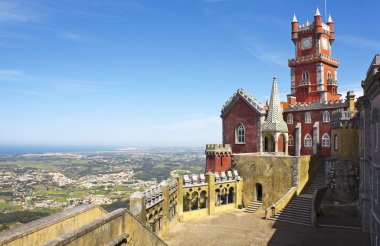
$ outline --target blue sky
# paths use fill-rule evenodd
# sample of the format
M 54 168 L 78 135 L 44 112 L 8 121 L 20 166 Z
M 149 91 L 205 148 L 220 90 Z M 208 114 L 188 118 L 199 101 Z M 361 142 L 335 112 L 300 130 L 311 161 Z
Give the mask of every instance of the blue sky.
M 0 144 L 49 145 L 99 145 L 202 146 L 207 143 L 221 143 L 221 121 L 219 117 L 222 105 L 240 86 L 264 103 L 268 99 L 273 75 L 278 77 L 279 89 L 284 100 L 290 89 L 290 78 L 286 60 L 294 56 L 294 48 L 290 36 L 290 23 L 295 12 L 300 24 L 312 19 L 318 4 L 325 19 L 324 1 L 236 0 L 140 0 L 66 0 L 54 1 L 20 0 L 0 1 L 0 116 Z M 360 84 L 373 57 L 380 50 L 379 1 L 333 1 L 327 1 L 327 12 L 331 14 L 335 24 L 336 40 L 333 45 L 333 55 L 340 60 L 339 77 L 340 93 L 344 94 L 348 90 L 361 91 Z

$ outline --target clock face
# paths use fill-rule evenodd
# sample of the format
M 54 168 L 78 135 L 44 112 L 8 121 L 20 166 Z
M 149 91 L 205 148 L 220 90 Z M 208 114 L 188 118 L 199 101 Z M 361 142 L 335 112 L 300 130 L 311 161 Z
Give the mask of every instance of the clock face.
M 324 36 L 321 41 L 322 44 L 322 48 L 326 50 L 328 49 L 328 41 Z
M 312 37 L 305 37 L 307 38 L 302 38 L 301 41 L 301 49 L 304 50 L 310 49 L 312 46 Z

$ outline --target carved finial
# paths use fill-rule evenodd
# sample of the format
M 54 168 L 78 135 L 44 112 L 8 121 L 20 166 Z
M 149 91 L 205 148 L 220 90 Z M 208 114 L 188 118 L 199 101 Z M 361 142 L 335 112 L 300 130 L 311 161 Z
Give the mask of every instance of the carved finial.
M 315 16 L 321 16 L 318 6 L 316 10 Z
M 296 17 L 295 12 L 293 18 L 292 22 L 298 22 Z
M 329 15 L 327 23 L 333 23 L 333 21 L 331 17 L 331 15 Z

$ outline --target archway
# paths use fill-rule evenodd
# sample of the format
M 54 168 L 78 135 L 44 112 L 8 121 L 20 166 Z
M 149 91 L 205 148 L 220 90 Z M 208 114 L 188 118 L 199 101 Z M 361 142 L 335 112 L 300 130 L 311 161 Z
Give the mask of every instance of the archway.
M 284 152 L 285 154 L 285 138 L 284 134 L 280 134 L 278 138 L 278 152 Z
M 261 184 L 260 183 L 256 183 L 255 186 L 255 195 L 256 201 L 262 201 L 263 193 L 263 189 Z
M 265 136 L 264 141 L 264 152 L 275 152 L 275 142 L 273 136 L 270 134 L 269 134 Z
M 235 195 L 234 188 L 232 187 L 229 188 L 228 199 L 228 203 L 233 203 L 234 201 L 234 197 Z

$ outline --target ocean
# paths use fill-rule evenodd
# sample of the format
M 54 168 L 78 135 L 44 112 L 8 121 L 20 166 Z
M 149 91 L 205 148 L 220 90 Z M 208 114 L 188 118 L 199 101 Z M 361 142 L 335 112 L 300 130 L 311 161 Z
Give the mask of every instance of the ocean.
M 87 152 L 106 151 L 110 151 L 118 149 L 120 147 L 112 146 L 53 146 L 33 145 L 0 145 L 0 154 L 34 154 L 53 153 L 57 152 L 64 153 L 80 153 Z

